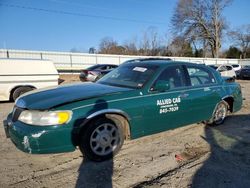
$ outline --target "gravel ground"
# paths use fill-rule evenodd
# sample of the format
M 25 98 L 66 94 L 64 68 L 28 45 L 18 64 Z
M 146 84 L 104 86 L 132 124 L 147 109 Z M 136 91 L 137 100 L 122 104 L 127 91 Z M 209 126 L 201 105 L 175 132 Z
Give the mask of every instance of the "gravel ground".
M 227 188 L 234 187 L 250 187 L 250 81 L 240 81 L 245 99 L 243 107 L 241 111 L 228 117 L 223 125 L 216 127 L 209 127 L 202 124 L 195 124 L 158 134 L 126 142 L 118 155 L 112 160 L 100 163 L 96 163 L 85 160 L 84 156 L 77 149 L 75 152 L 49 155 L 33 155 L 24 153 L 16 149 L 9 139 L 5 138 L 4 130 L 2 125 L 2 121 L 12 109 L 14 103 L 0 103 L 0 187 L 87 187 L 192 187 L 223 187 Z M 78 81 L 77 76 L 62 76 L 62 80 L 69 80 Z M 176 159 L 181 156 L 181 160 Z

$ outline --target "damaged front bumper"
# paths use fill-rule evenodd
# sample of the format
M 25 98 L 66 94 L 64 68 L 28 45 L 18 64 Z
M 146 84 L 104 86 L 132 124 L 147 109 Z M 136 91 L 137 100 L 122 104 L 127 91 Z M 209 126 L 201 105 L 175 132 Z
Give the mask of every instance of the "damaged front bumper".
M 9 115 L 7 119 L 3 123 L 5 132 L 7 138 L 10 138 L 17 148 L 24 152 L 36 154 L 58 153 L 74 151 L 75 147 L 72 143 L 72 136 L 71 129 L 67 126 L 62 126 L 58 125 L 54 126 L 38 126 L 28 125 L 19 121 L 13 122 L 11 120 L 11 115 Z

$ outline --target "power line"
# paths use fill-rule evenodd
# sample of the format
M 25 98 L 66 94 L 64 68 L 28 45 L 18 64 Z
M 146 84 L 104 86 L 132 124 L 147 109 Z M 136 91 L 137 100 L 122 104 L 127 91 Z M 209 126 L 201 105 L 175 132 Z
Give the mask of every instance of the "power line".
M 160 22 L 155 22 L 142 20 L 132 19 L 123 18 L 115 17 L 103 16 L 87 14 L 78 13 L 65 11 L 49 9 L 38 8 L 26 6 L 18 5 L 8 4 L 0 3 L 0 6 L 3 6 L 11 8 L 16 8 L 30 10 L 43 12 L 59 14 L 75 16 L 86 17 L 94 18 L 99 19 L 113 20 L 118 21 L 123 21 L 137 23 L 155 24 L 158 25 L 166 25 L 166 23 Z
M 111 10 L 107 8 L 94 6 L 90 5 L 86 5 L 86 2 L 84 6 L 83 4 L 71 1 L 59 0 L 47 0 L 50 2 L 58 4 L 63 4 L 72 5 L 78 8 L 80 7 L 81 8 L 89 8 L 103 10 Z

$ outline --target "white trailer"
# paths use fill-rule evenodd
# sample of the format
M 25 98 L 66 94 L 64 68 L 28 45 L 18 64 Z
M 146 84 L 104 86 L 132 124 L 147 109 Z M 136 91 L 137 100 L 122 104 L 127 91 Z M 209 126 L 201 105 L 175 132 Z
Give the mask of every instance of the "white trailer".
M 52 86 L 58 85 L 58 81 L 59 77 L 58 73 L 53 63 L 53 62 L 47 60 L 21 59 L 6 59 L 0 58 L 0 101 L 16 100 L 19 96 L 26 92 L 36 89 Z

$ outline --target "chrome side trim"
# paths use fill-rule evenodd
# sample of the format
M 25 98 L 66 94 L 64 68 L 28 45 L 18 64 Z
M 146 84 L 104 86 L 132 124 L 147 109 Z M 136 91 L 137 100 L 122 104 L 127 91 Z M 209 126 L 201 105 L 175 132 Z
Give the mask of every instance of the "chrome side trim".
M 123 111 L 116 109 L 104 109 L 99 111 L 98 111 L 88 116 L 86 119 L 91 119 L 99 115 L 105 114 L 109 113 L 109 114 L 111 113 L 120 114 L 126 117 L 128 121 L 129 120 L 131 119 L 127 113 Z
M 117 99 L 107 101 L 107 103 L 110 102 L 115 102 L 134 99 L 140 98 L 144 98 L 148 97 L 157 96 L 166 95 L 166 93 L 169 94 L 181 92 L 189 91 L 204 90 L 204 87 L 199 87 L 201 88 L 188 89 L 186 88 L 181 90 L 173 91 L 169 91 L 161 93 L 156 93 L 154 94 L 150 93 L 146 95 L 140 95 L 132 97 Z M 85 107 L 94 106 L 94 104 L 88 104 L 90 105 L 85 105 L 73 108 L 72 110 L 75 111 L 73 110 L 78 110 Z M 211 86 L 210 89 L 213 88 L 217 88 L 222 86 Z

